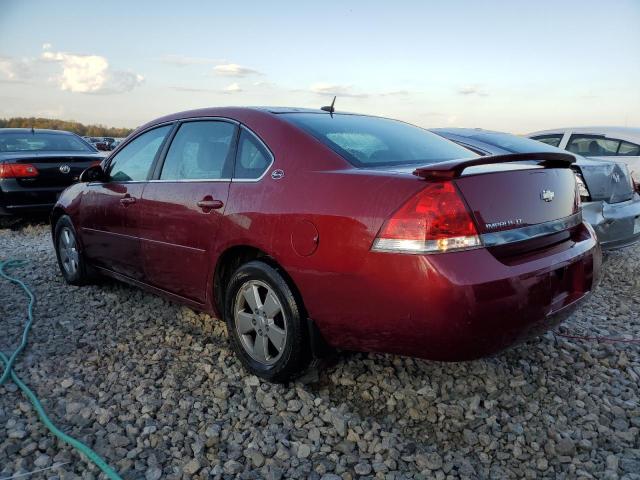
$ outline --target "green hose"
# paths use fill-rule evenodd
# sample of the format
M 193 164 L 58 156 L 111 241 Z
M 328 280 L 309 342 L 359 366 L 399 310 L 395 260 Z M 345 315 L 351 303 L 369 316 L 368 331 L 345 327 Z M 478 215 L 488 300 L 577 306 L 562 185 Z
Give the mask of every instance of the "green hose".
M 17 349 L 13 352 L 9 358 L 0 350 L 0 359 L 4 365 L 4 371 L 0 379 L 0 385 L 4 384 L 10 377 L 28 398 L 34 407 L 39 417 L 46 427 L 57 437 L 70 445 L 83 454 L 93 463 L 111 480 L 122 480 L 118 473 L 114 470 L 96 453 L 83 443 L 59 430 L 48 417 L 36 395 L 22 382 L 13 369 L 13 364 L 18 356 L 26 346 L 28 338 L 29 331 L 33 322 L 33 309 L 35 302 L 35 296 L 28 286 L 19 279 L 9 276 L 5 271 L 5 267 L 16 267 L 23 266 L 26 262 L 19 260 L 9 260 L 0 262 L 0 276 L 20 286 L 26 293 L 29 298 L 29 302 L 27 310 L 28 318 L 23 333 L 21 342 Z

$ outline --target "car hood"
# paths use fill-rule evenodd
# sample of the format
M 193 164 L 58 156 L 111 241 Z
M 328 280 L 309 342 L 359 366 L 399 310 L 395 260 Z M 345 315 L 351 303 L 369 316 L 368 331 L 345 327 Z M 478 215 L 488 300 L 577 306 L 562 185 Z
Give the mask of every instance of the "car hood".
M 633 197 L 633 187 L 629 173 L 626 165 L 616 162 L 592 160 L 576 155 L 576 168 L 580 170 L 593 201 L 604 201 L 608 203 L 616 203 L 629 200 Z

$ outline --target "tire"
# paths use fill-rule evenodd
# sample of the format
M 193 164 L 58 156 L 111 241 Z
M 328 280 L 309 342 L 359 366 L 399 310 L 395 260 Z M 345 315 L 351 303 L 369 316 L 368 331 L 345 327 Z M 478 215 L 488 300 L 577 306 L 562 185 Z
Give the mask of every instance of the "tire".
M 294 379 L 305 371 L 311 359 L 310 348 L 303 307 L 293 294 L 291 289 L 285 280 L 276 269 L 261 261 L 250 261 L 237 269 L 232 276 L 225 295 L 225 317 L 231 347 L 248 371 L 265 380 L 276 383 L 285 383 Z
M 75 285 L 84 285 L 90 282 L 90 276 L 88 271 L 88 267 L 80 249 L 76 231 L 70 219 L 67 215 L 63 215 L 58 220 L 55 226 L 54 235 L 54 246 L 59 267 L 63 277 L 68 284 Z

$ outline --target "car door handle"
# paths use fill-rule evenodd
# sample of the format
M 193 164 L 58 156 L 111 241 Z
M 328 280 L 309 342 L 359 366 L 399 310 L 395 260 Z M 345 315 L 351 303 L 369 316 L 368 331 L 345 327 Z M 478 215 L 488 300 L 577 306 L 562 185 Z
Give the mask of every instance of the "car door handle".
M 120 199 L 120 203 L 125 207 L 136 202 L 136 200 L 135 198 L 128 195 L 127 195 Z
M 203 211 L 207 212 L 215 209 L 219 209 L 223 207 L 223 202 L 219 200 L 208 199 L 204 199 L 202 200 L 197 202 L 197 206 L 200 207 Z

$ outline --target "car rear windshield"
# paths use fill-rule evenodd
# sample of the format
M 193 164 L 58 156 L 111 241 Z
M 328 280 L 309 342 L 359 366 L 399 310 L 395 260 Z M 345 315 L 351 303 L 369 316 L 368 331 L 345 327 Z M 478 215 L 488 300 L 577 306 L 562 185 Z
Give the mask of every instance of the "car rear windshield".
M 94 152 L 93 148 L 78 137 L 69 134 L 18 132 L 8 132 L 4 133 L 0 132 L 0 152 L 22 152 L 45 151 L 55 151 Z
M 562 150 L 543 142 L 523 137 L 517 135 L 489 132 L 481 132 L 477 134 L 470 135 L 467 137 L 496 146 L 513 153 L 542 152 L 562 152 Z
M 396 120 L 358 115 L 301 113 L 281 114 L 289 121 L 304 130 L 339 154 L 356 167 L 365 168 L 378 166 L 431 164 L 454 159 L 477 157 L 475 153 L 439 136 L 420 128 Z

